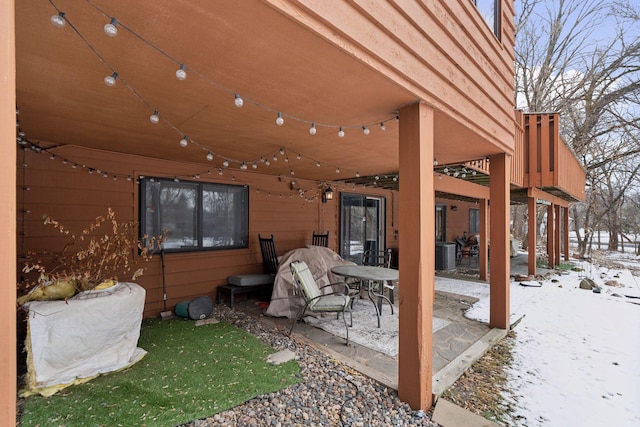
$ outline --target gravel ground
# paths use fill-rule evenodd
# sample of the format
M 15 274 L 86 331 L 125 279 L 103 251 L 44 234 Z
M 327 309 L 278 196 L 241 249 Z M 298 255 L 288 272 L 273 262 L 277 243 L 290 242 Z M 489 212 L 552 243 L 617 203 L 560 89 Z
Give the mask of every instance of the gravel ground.
M 223 305 L 216 305 L 212 316 L 243 329 L 277 350 L 288 349 L 296 353 L 300 367 L 301 382 L 277 392 L 256 397 L 232 409 L 202 420 L 196 420 L 183 425 L 184 427 L 233 426 L 272 426 L 276 427 L 295 426 L 423 426 L 437 427 L 440 425 L 430 420 L 430 413 L 422 411 L 413 411 L 409 406 L 398 399 L 396 391 L 388 388 L 342 364 L 310 346 L 300 343 L 249 315 L 240 311 L 230 309 Z

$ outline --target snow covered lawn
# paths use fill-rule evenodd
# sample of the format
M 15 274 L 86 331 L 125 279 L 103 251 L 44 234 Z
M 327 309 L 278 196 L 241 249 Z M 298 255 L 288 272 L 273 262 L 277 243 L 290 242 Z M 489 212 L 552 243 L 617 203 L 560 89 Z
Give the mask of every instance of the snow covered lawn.
M 523 286 L 511 280 L 511 323 L 521 320 L 514 329 L 516 337 L 513 353 L 514 361 L 508 372 L 510 388 L 516 396 L 514 426 L 640 426 L 640 297 L 640 283 L 640 277 L 633 276 L 628 269 L 599 268 L 583 261 L 574 261 L 577 267 L 583 267 L 583 272 L 572 271 L 554 275 L 542 281 L 540 287 Z M 467 317 L 487 322 L 489 314 L 489 290 L 487 284 L 448 279 L 438 277 L 435 286 L 439 290 L 474 296 L 480 299 L 467 313 Z M 580 281 L 586 277 L 590 278 L 603 289 L 601 294 L 579 288 Z M 630 256 L 625 262 L 640 266 L 640 259 Z M 604 282 L 616 280 L 622 287 L 607 286 Z

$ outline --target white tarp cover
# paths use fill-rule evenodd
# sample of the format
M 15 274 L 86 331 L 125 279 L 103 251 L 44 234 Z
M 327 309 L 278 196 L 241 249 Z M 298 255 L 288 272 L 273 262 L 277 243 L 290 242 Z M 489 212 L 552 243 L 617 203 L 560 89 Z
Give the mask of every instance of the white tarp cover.
M 289 265 L 294 261 L 304 261 L 308 266 L 319 287 L 338 282 L 344 282 L 344 278 L 331 272 L 331 268 L 338 265 L 356 265 L 352 262 L 344 260 L 336 253 L 329 248 L 311 245 L 307 247 L 295 249 L 286 253 L 280 258 L 278 272 L 275 278 L 271 301 L 264 314 L 275 317 L 286 317 L 291 319 L 296 317 L 299 311 L 304 305 L 303 298 L 293 293 L 295 287 Z M 325 293 L 331 293 L 331 287 L 321 290 Z
M 28 304 L 28 330 L 26 347 L 28 351 L 28 375 L 27 394 L 39 393 L 45 395 L 50 395 L 69 385 L 85 381 L 100 374 L 122 369 L 139 361 L 147 352 L 137 347 L 143 313 L 146 292 L 144 288 L 134 283 L 119 282 L 108 289 L 82 292 L 67 301 L 36 301 Z

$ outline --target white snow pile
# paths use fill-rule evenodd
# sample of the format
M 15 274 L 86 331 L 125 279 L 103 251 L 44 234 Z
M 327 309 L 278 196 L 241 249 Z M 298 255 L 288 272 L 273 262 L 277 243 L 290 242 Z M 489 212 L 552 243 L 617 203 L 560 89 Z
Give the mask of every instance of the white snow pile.
M 511 324 L 521 319 L 515 328 L 516 340 L 513 350 L 514 361 L 508 370 L 510 388 L 515 396 L 512 426 L 640 426 L 640 277 L 633 275 L 631 271 L 640 271 L 640 257 L 626 256 L 620 269 L 598 267 L 585 261 L 572 261 L 581 270 L 552 274 L 547 278 L 525 282 L 512 279 L 510 291 Z M 438 290 L 473 296 L 480 299 L 467 313 L 467 317 L 487 322 L 489 315 L 489 286 L 485 284 L 438 278 L 435 285 Z M 582 279 L 591 279 L 601 291 L 580 289 Z

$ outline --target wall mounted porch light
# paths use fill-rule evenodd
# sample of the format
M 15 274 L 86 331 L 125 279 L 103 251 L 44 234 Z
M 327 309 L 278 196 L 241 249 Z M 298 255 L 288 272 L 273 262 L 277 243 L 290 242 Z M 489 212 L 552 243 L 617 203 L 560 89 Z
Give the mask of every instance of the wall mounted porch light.
M 327 203 L 328 200 L 333 200 L 333 192 L 331 188 L 329 187 L 327 187 L 322 194 L 322 203 Z

